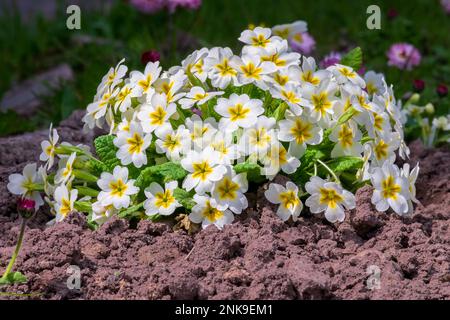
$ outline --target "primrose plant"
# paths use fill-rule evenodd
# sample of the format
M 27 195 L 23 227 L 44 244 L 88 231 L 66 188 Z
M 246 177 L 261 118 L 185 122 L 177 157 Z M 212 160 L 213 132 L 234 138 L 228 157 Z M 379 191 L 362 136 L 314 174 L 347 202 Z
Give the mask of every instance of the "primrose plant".
M 445 104 L 437 110 L 432 103 L 428 103 L 425 105 L 419 105 L 420 97 L 419 93 L 415 93 L 407 100 L 402 111 L 403 115 L 408 119 L 407 134 L 413 138 L 420 138 L 422 141 L 425 147 L 431 147 L 443 144 L 450 143 L 450 115 L 448 107 L 446 111 Z
M 415 196 L 414 185 L 418 172 L 417 166 L 411 171 L 408 165 L 400 169 L 394 163 L 397 154 L 404 159 L 410 153 L 403 139 L 404 118 L 393 94 L 392 86 L 387 85 L 383 76 L 372 71 L 364 78 L 357 73 L 361 63 L 361 52 L 358 47 L 343 57 L 340 63 L 319 70 L 314 59 L 292 51 L 287 38 L 295 35 L 297 26 L 306 24 L 296 23 L 271 28 L 258 27 L 242 32 L 239 39 L 244 45 L 240 54 L 236 56 L 230 48 L 203 48 L 192 53 L 179 65 L 163 71 L 158 62 L 149 62 L 143 71 L 128 71 L 123 59 L 104 76 L 83 119 L 86 131 L 99 127 L 108 130 L 109 134 L 97 137 L 94 142 L 95 153 L 85 146 L 60 143 L 57 131 L 52 129 L 48 140 L 42 143 L 41 168 L 28 167 L 23 176 L 11 175 L 8 187 L 13 194 L 33 198 L 38 205 L 43 203 L 42 194 L 59 222 L 73 210 L 87 213 L 90 225 L 94 228 L 115 215 L 119 217 L 158 220 L 172 215 L 179 221 L 181 214 L 187 225 L 215 226 L 220 229 L 231 222 L 248 207 L 246 192 L 267 181 L 265 196 L 269 202 L 278 205 L 277 214 L 282 220 L 296 220 L 305 209 L 314 214 L 322 214 L 331 222 L 344 221 L 346 210 L 355 208 L 355 191 L 365 183 L 374 186 L 372 201 L 379 211 L 393 210 L 400 215 L 410 214 Z M 286 184 L 270 183 L 279 174 L 289 179 Z

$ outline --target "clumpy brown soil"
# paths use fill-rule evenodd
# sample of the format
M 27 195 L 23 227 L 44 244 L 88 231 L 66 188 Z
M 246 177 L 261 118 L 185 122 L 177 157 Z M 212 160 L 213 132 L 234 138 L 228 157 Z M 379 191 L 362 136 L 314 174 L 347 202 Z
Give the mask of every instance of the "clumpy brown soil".
M 371 188 L 365 187 L 357 192 L 357 208 L 348 213 L 344 223 L 332 225 L 319 216 L 304 216 L 295 223 L 283 223 L 274 214 L 274 207 L 263 198 L 263 186 L 250 199 L 250 209 L 222 232 L 212 226 L 192 236 L 183 231 L 175 231 L 167 224 L 142 221 L 136 226 L 130 226 L 126 220 L 113 219 L 94 232 L 87 228 L 84 217 L 74 212 L 65 222 L 49 227 L 44 225 L 48 219 L 43 209 L 27 228 L 23 249 L 15 267 L 28 277 L 28 283 L 0 289 L 6 291 L 29 293 L 36 292 L 46 299 L 204 299 L 450 299 L 450 150 L 446 148 L 426 150 L 417 142 L 411 145 L 413 157 L 412 162 L 420 161 L 421 171 L 417 185 L 418 198 L 423 203 L 417 207 L 412 217 L 402 218 L 392 213 L 377 213 L 370 203 Z M 27 162 L 38 160 L 40 140 L 46 136 L 44 132 L 0 139 L 0 270 L 4 269 L 13 249 L 18 231 L 19 220 L 14 212 L 14 198 L 6 192 L 7 175 L 21 170 Z M 61 124 L 59 131 L 63 139 L 75 143 L 89 143 L 93 137 L 80 132 L 80 113 L 76 113 L 72 118 Z M 70 264 L 81 268 L 81 290 L 68 290 L 66 283 Z M 370 265 L 381 270 L 379 289 L 369 290 L 365 282 L 372 276 L 366 271 Z

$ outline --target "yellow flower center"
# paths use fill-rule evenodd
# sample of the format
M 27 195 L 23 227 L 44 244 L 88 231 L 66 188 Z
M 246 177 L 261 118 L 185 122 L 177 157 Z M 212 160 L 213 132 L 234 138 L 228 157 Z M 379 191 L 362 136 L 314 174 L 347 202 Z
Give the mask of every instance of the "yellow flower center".
M 367 91 L 369 94 L 373 94 L 378 92 L 378 90 L 374 83 L 372 82 L 368 82 L 366 86 Z
M 159 125 L 159 126 L 164 124 L 165 116 L 166 118 L 167 113 L 162 106 L 158 106 L 155 111 L 154 111 L 149 114 L 150 122 L 153 125 Z
M 274 32 L 275 34 L 276 35 L 281 37 L 285 39 L 287 39 L 289 34 L 289 29 L 287 28 L 283 29 L 281 29 Z
M 394 177 L 389 175 L 386 179 L 382 181 L 382 196 L 385 198 L 391 198 L 395 200 L 397 198 L 397 194 L 401 192 L 401 187 L 397 184 L 395 182 Z
M 175 198 L 170 190 L 165 190 L 165 192 L 163 193 L 157 193 L 155 196 L 155 205 L 158 207 L 168 208 L 171 204 L 175 202 Z
M 300 98 L 296 96 L 296 94 L 292 91 L 288 91 L 282 90 L 281 92 L 282 96 L 286 98 L 287 101 L 291 103 L 298 104 L 301 100 Z
M 219 196 L 220 200 L 232 200 L 236 199 L 237 195 L 237 191 L 239 190 L 239 185 L 231 180 L 227 177 L 225 177 L 220 183 L 217 189 Z
M 384 140 L 380 140 L 375 146 L 374 148 L 374 152 L 377 159 L 378 160 L 380 160 L 388 156 L 388 149 L 389 145 L 384 142 Z
M 213 169 L 206 160 L 202 162 L 198 163 L 193 163 L 193 167 L 194 171 L 192 174 L 192 177 L 200 180 L 205 181 L 209 175 L 213 172 Z
M 207 200 L 206 205 L 202 213 L 203 217 L 204 217 L 212 223 L 216 222 L 218 220 L 222 217 L 223 217 L 223 212 L 211 206 L 211 204 L 209 200 L 208 202 Z
M 193 132 L 191 135 L 191 139 L 194 140 L 202 138 L 209 129 L 207 126 L 199 125 L 195 124 L 194 127 Z
M 251 62 L 246 65 L 242 66 L 241 65 L 241 69 L 244 74 L 247 78 L 253 78 L 257 80 L 261 79 L 260 78 L 260 73 L 262 72 L 262 68 L 261 67 L 257 67 Z
M 312 71 L 309 70 L 309 71 L 303 73 L 302 76 L 302 80 L 306 82 L 308 82 L 314 85 L 318 85 L 320 82 L 319 78 L 318 77 L 314 77 Z
M 60 214 L 64 217 L 66 217 L 69 212 L 72 211 L 72 207 L 70 202 L 69 199 L 65 198 L 63 198 L 61 202 L 61 205 L 59 209 Z
M 149 88 L 151 83 L 152 77 L 151 73 L 150 75 L 149 73 L 146 78 L 138 81 L 138 85 L 143 88 L 144 92 L 146 92 Z
M 270 135 L 267 134 L 267 132 L 266 128 L 262 128 L 258 129 L 253 129 L 249 130 L 249 140 L 250 144 L 255 145 L 261 147 L 263 147 L 270 143 L 271 139 Z
M 166 134 L 166 138 L 163 144 L 163 146 L 172 152 L 173 150 L 181 145 L 180 138 L 177 136 L 172 135 L 168 134 L 167 136 Z
M 53 145 L 48 146 L 45 150 L 45 153 L 49 156 L 53 156 L 55 149 Z
M 281 67 L 286 65 L 286 60 L 284 60 L 280 59 L 279 55 L 280 54 L 276 53 L 275 54 L 267 56 L 262 56 L 261 59 L 262 61 L 271 62 L 272 62 L 277 66 Z
M 236 70 L 235 70 L 229 65 L 228 60 L 229 59 L 225 59 L 221 62 L 223 63 L 218 64 L 215 66 L 219 71 L 221 76 L 223 77 L 228 75 L 233 76 L 234 76 L 237 74 Z
M 134 133 L 133 136 L 127 139 L 127 142 L 129 146 L 128 152 L 131 154 L 136 153 L 140 153 L 142 149 L 143 143 L 144 145 L 144 141 L 142 138 L 138 133 Z
M 378 131 L 382 131 L 383 127 L 382 126 L 384 122 L 384 120 L 382 116 L 378 114 L 374 114 L 374 126 Z
M 340 68 L 339 71 L 343 76 L 350 78 L 354 78 L 356 76 L 355 72 L 350 70 L 351 69 L 344 68 Z
M 323 92 L 317 95 L 312 95 L 312 101 L 314 106 L 314 110 L 317 112 L 320 112 L 323 116 L 330 107 L 331 109 L 331 103 L 328 99 L 328 96 L 326 92 Z
M 303 41 L 303 37 L 301 33 L 298 33 L 294 35 L 293 38 L 296 42 L 302 43 Z
M 291 127 L 290 132 L 294 137 L 297 144 L 302 144 L 306 141 L 312 137 L 311 130 L 313 125 L 307 122 L 303 122 L 301 119 L 297 118 L 295 121 L 293 126 Z
M 320 188 L 319 191 L 320 195 L 320 199 L 319 200 L 320 204 L 325 204 L 329 207 L 333 209 L 336 208 L 337 204 L 341 203 L 344 200 L 342 196 L 336 192 L 337 191 L 331 188 Z
M 128 188 L 128 186 L 121 180 L 123 179 L 118 179 L 118 180 L 114 182 L 115 181 L 110 182 L 111 194 L 111 195 L 121 197 L 123 196 Z
M 279 198 L 283 207 L 287 209 L 292 209 L 296 207 L 299 203 L 300 201 L 297 195 L 293 190 L 289 190 L 279 194 Z
M 281 74 L 277 73 L 274 75 L 274 79 L 280 86 L 284 86 L 289 80 L 289 77 L 287 76 L 282 76 Z
M 234 106 L 228 108 L 228 111 L 230 115 L 230 120 L 234 122 L 235 121 L 243 119 L 245 119 L 250 110 L 249 108 L 244 108 L 243 105 L 238 103 Z
M 269 40 L 264 37 L 264 35 L 260 34 L 255 37 L 253 37 L 251 38 L 253 46 L 264 47 L 270 42 Z
M 199 101 L 205 98 L 206 96 L 207 98 L 208 93 L 200 94 L 202 93 L 197 93 L 196 95 L 195 93 L 194 100 Z
M 348 148 L 352 146 L 353 144 L 353 131 L 350 127 L 346 125 L 342 125 L 338 133 L 338 138 L 343 148 Z

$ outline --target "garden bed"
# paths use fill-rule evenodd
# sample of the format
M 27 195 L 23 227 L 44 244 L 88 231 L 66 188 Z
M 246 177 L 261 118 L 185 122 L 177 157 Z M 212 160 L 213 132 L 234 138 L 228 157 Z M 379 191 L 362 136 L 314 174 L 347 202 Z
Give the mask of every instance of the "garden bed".
M 173 231 L 170 224 L 141 221 L 136 225 L 114 218 L 94 232 L 89 229 L 83 216 L 74 212 L 64 221 L 52 226 L 45 226 L 50 217 L 47 209 L 41 209 L 37 217 L 30 222 L 25 235 L 24 245 L 15 267 L 28 277 L 28 283 L 0 288 L 2 292 L 35 293 L 33 298 L 68 299 L 450 299 L 450 169 L 448 165 L 450 154 L 449 148 L 425 150 L 418 142 L 410 145 L 413 165 L 420 160 L 420 174 L 416 185 L 418 198 L 422 204 L 417 206 L 412 217 L 402 218 L 394 213 L 377 213 L 370 202 L 371 187 L 365 187 L 356 192 L 357 208 L 349 212 L 344 223 L 330 224 L 321 216 L 306 216 L 304 212 L 296 223 L 283 223 L 274 213 L 275 207 L 264 198 L 264 186 L 249 196 L 249 208 L 232 224 L 220 231 L 212 226 L 190 236 L 184 230 Z M 4 269 L 14 247 L 19 227 L 19 221 L 15 209 L 15 198 L 6 190 L 7 176 L 21 170 L 26 163 L 37 160 L 40 149 L 40 141 L 47 136 L 47 130 L 18 136 L 0 139 L 0 269 Z M 77 112 L 61 124 L 58 131 L 65 142 L 91 144 L 93 136 L 81 132 L 81 112 Z M 73 264 L 81 269 L 81 290 L 71 290 L 67 288 L 68 268 Z M 379 289 L 369 290 L 366 281 L 371 276 L 366 270 L 375 270 L 370 265 L 381 270 Z

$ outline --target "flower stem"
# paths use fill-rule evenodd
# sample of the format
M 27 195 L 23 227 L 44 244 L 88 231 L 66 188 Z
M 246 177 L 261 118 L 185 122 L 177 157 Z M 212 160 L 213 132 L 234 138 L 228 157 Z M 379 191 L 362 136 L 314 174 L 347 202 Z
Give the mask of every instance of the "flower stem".
M 322 165 L 332 176 L 336 182 L 336 183 L 340 184 L 340 181 L 337 176 L 332 169 L 319 159 L 316 159 L 316 161 Z
M 9 274 L 12 270 L 14 264 L 20 250 L 22 243 L 24 235 L 25 227 L 26 227 L 27 219 L 22 219 L 22 221 L 19 234 L 18 241 L 15 248 L 14 252 L 8 265 L 5 271 L 2 276 L 1 280 L 6 280 Z

